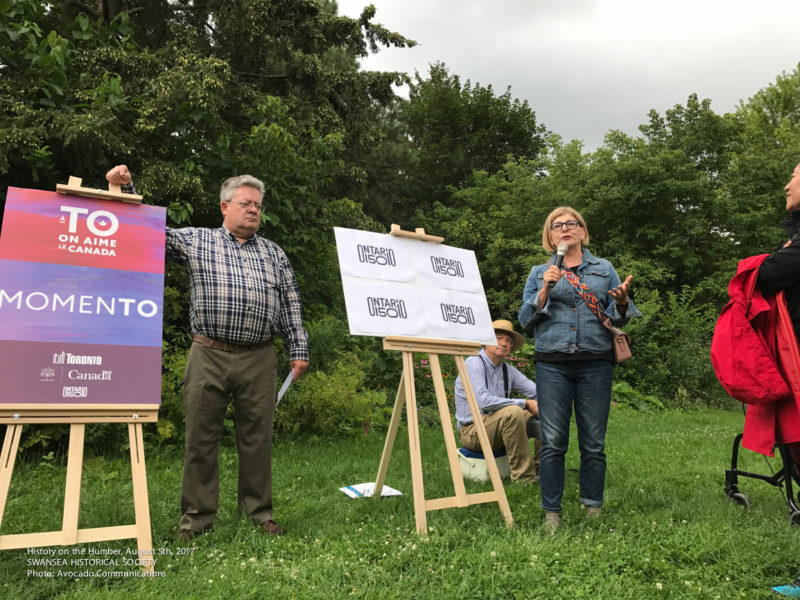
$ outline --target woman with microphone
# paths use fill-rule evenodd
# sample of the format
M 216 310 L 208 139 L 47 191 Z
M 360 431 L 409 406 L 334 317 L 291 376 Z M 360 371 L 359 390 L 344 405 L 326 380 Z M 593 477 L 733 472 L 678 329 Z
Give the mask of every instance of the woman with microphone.
M 583 217 L 571 207 L 557 207 L 545 220 L 541 243 L 548 252 L 559 252 L 549 262 L 533 267 L 525 285 L 519 319 L 522 327 L 535 338 L 535 363 L 542 437 L 540 473 L 542 506 L 545 511 L 545 526 L 552 534 L 559 525 L 571 418 L 574 405 L 580 453 L 580 499 L 588 517 L 596 517 L 603 503 L 606 463 L 604 444 L 610 405 L 613 362 L 612 336 L 586 302 L 595 302 L 617 327 L 623 325 L 632 317 L 642 316 L 628 295 L 632 275 L 622 282 L 609 261 L 596 257 L 587 249 L 589 234 Z

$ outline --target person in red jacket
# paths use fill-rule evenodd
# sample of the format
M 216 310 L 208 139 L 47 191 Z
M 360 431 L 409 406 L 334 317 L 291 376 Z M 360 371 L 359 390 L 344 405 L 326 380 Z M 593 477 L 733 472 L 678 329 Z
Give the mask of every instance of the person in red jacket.
M 758 270 L 757 285 L 762 293 L 768 296 L 777 294 L 782 291 L 798 343 L 800 345 L 800 163 L 794 168 L 790 181 L 785 185 L 786 199 L 786 210 L 790 212 L 790 217 L 781 223 L 788 234 L 789 240 L 763 260 Z M 800 577 L 791 585 L 774 587 L 773 591 L 781 595 L 800 598 Z M 800 442 L 786 444 L 792 457 L 795 480 L 800 481 L 800 474 L 797 466 L 800 462 Z
M 800 163 L 793 171 L 790 181 L 785 185 L 786 197 L 786 210 L 790 212 L 790 217 L 782 223 L 790 239 L 766 258 L 759 268 L 757 284 L 762 293 L 769 295 L 775 295 L 778 291 L 783 290 L 796 335 L 800 332 Z
M 773 296 L 782 291 L 798 343 L 800 345 L 800 163 L 794 169 L 789 182 L 785 185 L 786 199 L 786 209 L 790 214 L 789 218 L 783 221 L 782 225 L 788 234 L 789 240 L 763 260 L 759 268 L 756 282 L 759 289 L 765 296 Z M 800 463 L 800 440 L 782 440 L 790 443 L 789 447 L 794 463 Z

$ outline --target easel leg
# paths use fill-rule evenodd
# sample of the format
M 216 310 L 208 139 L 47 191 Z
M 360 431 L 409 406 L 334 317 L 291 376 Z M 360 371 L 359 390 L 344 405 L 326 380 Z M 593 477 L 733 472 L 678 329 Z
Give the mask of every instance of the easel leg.
M 82 468 L 85 428 L 85 423 L 72 423 L 70 427 L 70 437 L 67 464 L 64 511 L 62 525 L 63 544 L 76 544 L 78 527 Z
M 392 451 L 402 414 L 402 404 L 404 400 L 404 381 L 402 375 L 401 377 L 392 411 L 392 414 L 375 482 L 373 493 L 373 497 L 381 497 L 382 490 L 385 480 Z
M 427 535 L 427 526 L 426 515 L 419 435 L 418 419 L 415 394 L 413 367 L 413 352 L 403 352 L 403 373 L 404 381 L 410 453 L 410 461 L 414 499 L 415 515 L 417 533 L 421 535 Z
M 513 525 L 513 519 L 502 482 L 488 437 L 475 396 L 473 388 L 462 356 L 454 356 L 455 360 L 470 410 L 473 417 L 473 421 L 480 443 L 481 447 L 501 512 L 508 526 Z
M 22 425 L 7 425 L 5 435 L 2 451 L 0 454 L 0 526 L 2 522 L 15 461 L 22 430 Z
M 457 454 L 458 454 L 451 417 L 441 372 L 438 354 L 429 354 L 431 372 L 435 389 L 440 418 L 453 482 L 455 495 L 459 506 L 463 507 L 468 505 L 464 481 L 460 468 Z
M 143 429 L 141 423 L 128 423 L 130 442 L 130 447 L 136 528 L 139 554 L 139 563 L 144 570 L 153 573 L 154 567 L 152 548 L 151 527 L 145 465 L 143 439 Z

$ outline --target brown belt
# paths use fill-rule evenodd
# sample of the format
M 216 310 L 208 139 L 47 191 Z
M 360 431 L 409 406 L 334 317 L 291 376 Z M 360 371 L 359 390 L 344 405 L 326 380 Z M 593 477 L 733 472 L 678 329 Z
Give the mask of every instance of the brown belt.
M 231 344 L 220 342 L 198 334 L 192 334 L 192 340 L 199 343 L 205 347 L 235 353 L 235 352 L 252 351 L 262 348 L 272 344 L 272 340 L 249 346 L 244 346 Z

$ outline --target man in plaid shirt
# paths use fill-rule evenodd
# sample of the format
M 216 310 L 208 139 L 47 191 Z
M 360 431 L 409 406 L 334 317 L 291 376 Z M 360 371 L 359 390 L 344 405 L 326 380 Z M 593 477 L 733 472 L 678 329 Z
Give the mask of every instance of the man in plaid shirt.
M 190 320 L 193 343 L 188 356 L 184 385 L 186 440 L 181 506 L 180 537 L 187 542 L 211 527 L 218 507 L 219 473 L 218 456 L 225 412 L 230 398 L 233 402 L 237 449 L 239 454 L 238 507 L 266 534 L 281 535 L 284 531 L 273 519 L 271 484 L 271 444 L 275 403 L 276 361 L 272 336 L 278 332 L 287 340 L 294 382 L 304 373 L 308 366 L 307 334 L 302 323 L 302 305 L 294 272 L 284 252 L 277 244 L 255 234 L 259 226 L 264 187 L 261 181 L 247 174 L 223 181 L 220 194 L 223 225 L 215 229 L 190 227 L 166 230 L 166 252 L 187 265 L 191 286 Z M 111 183 L 121 185 L 123 192 L 135 193 L 131 176 L 125 164 L 110 169 L 105 178 Z

